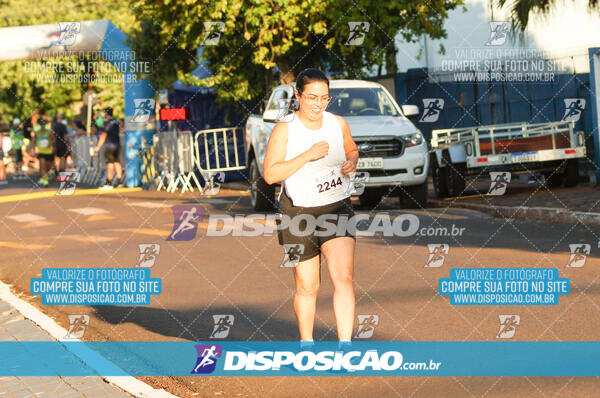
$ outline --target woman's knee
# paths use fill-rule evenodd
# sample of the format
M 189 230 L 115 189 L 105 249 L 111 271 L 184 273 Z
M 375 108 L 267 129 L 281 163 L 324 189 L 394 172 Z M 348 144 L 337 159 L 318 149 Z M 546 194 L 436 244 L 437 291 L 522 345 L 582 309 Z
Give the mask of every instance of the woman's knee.
M 296 294 L 302 296 L 316 296 L 318 292 L 320 285 L 319 281 L 305 282 L 300 281 L 296 283 Z
M 351 272 L 345 272 L 343 273 L 339 273 L 332 277 L 332 281 L 334 288 L 335 289 L 342 288 L 352 288 L 353 286 L 353 276 Z

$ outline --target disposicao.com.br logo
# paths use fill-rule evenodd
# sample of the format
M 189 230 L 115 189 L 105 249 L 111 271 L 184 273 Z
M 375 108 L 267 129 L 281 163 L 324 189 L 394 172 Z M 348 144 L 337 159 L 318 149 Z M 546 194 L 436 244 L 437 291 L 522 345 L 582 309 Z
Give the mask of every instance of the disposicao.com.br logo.
M 234 374 L 255 375 L 262 376 L 287 374 L 296 375 L 326 375 L 330 373 L 344 373 L 348 372 L 354 375 L 365 374 L 387 374 L 410 371 L 424 372 L 440 370 L 442 363 L 429 358 L 420 362 L 405 361 L 402 353 L 396 350 L 383 348 L 353 347 L 349 345 L 342 349 L 323 341 L 310 349 L 304 350 L 291 347 L 286 343 L 273 345 L 263 344 L 259 346 L 249 343 L 247 347 L 238 346 L 234 347 L 200 344 L 195 346 L 198 352 L 198 358 L 192 374 L 230 375 Z M 217 356 L 220 360 L 217 366 Z

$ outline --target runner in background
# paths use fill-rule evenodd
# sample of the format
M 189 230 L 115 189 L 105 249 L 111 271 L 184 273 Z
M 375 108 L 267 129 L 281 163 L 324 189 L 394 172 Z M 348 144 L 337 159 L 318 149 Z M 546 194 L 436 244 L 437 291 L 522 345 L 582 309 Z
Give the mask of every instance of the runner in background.
M 104 127 L 94 151 L 97 153 L 104 144 L 105 147 L 104 152 L 104 156 L 106 160 L 107 170 L 107 179 L 105 185 L 100 189 L 112 189 L 115 184 L 118 186 L 123 186 L 120 182 L 122 177 L 122 168 L 120 162 L 120 149 L 119 126 L 119 122 L 113 118 L 113 112 L 112 108 L 105 108 Z M 112 180 L 115 176 L 116 171 L 116 183 Z
M 50 123 L 40 116 L 33 128 L 33 139 L 35 143 L 35 152 L 39 160 L 40 168 L 40 178 L 38 182 L 39 186 L 47 187 L 49 183 L 49 171 L 53 165 L 54 157 L 53 151 L 55 139 Z
M 23 126 L 19 118 L 15 118 L 12 123 L 12 127 L 10 131 L 11 146 L 14 151 L 15 170 L 14 179 L 21 179 L 25 178 L 23 171 L 23 155 L 25 143 L 24 141 L 25 139 L 24 135 Z
M 60 172 L 65 170 L 66 163 L 66 159 L 69 153 L 69 149 L 67 143 L 67 128 L 63 123 L 64 119 L 62 113 L 57 113 L 53 122 L 52 123 L 52 129 L 55 135 L 54 154 L 55 154 L 54 165 L 56 172 Z

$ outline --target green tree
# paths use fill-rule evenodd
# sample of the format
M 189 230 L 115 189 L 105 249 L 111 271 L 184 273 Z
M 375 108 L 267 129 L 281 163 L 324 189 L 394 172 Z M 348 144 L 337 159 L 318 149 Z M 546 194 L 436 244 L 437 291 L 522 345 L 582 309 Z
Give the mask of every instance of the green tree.
M 156 86 L 165 87 L 178 78 L 190 84 L 213 87 L 221 101 L 239 104 L 245 101 L 263 98 L 278 79 L 282 83 L 292 82 L 299 71 L 310 66 L 323 68 L 349 78 L 364 78 L 374 67 L 381 71 L 384 66 L 388 73 L 396 72 L 396 46 L 393 39 L 399 34 L 407 42 L 415 40 L 424 33 L 433 38 L 445 37 L 443 23 L 449 11 L 462 4 L 462 0 L 435 0 L 425 3 L 409 0 L 386 2 L 371 0 L 356 2 L 352 0 L 253 0 L 249 1 L 205 0 L 176 2 L 168 0 L 133 0 L 133 6 L 140 21 L 140 28 L 133 34 L 132 45 L 140 56 L 151 60 L 153 67 L 150 79 Z M 362 45 L 345 45 L 351 33 L 348 22 L 369 22 L 370 27 Z M 203 45 L 207 31 L 205 22 L 221 22 L 224 27 L 217 45 Z M 206 65 L 213 74 L 208 78 L 197 79 L 189 73 L 200 65 Z M 202 60 L 198 60 L 194 50 L 202 46 Z

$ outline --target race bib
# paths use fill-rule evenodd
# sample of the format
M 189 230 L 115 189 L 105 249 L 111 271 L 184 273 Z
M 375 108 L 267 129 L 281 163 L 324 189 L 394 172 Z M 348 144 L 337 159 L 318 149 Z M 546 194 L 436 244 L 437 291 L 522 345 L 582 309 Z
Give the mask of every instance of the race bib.
M 42 148 L 46 148 L 49 147 L 49 140 L 46 138 L 42 138 L 38 140 L 38 146 Z
M 341 173 L 341 166 L 338 166 L 326 172 L 321 174 L 314 178 L 314 183 L 313 192 L 316 196 L 321 198 L 342 197 L 348 184 L 348 178 Z

